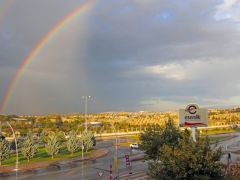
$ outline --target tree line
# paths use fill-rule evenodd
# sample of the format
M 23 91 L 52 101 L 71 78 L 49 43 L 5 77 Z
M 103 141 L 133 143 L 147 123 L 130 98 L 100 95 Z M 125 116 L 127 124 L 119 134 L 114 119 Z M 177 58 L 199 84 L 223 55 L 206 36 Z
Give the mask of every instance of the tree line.
M 19 138 L 17 142 L 18 142 L 18 145 L 20 153 L 26 158 L 29 163 L 30 159 L 34 158 L 38 152 L 40 148 L 44 148 L 47 154 L 53 159 L 61 150 L 61 149 L 66 148 L 67 150 L 71 155 L 76 152 L 81 150 L 87 152 L 92 148 L 95 143 L 95 139 L 93 133 L 90 131 L 85 131 L 79 135 L 78 135 L 77 131 L 70 131 L 67 136 L 61 131 L 57 132 L 49 131 L 50 132 L 44 131 L 43 131 L 40 136 L 36 136 L 31 132 L 27 134 L 28 135 L 23 138 Z M 16 148 L 14 142 L 15 141 L 11 142 L 7 141 L 3 136 L 0 139 L 0 165 L 1 165 L 3 161 L 9 159 L 11 154 L 15 152 Z

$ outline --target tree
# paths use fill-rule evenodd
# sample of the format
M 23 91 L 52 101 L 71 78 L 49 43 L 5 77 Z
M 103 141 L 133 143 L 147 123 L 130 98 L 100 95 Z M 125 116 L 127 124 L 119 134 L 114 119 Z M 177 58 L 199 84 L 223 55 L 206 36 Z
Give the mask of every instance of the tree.
M 188 136 L 181 139 L 177 148 L 173 149 L 167 145 L 163 145 L 162 149 L 159 150 L 162 155 L 157 158 L 156 160 L 149 163 L 148 173 L 150 177 L 161 180 L 173 179 L 185 180 L 192 179 L 205 179 L 203 180 L 212 179 L 222 179 L 224 178 L 222 169 L 223 167 L 220 161 L 222 154 L 221 148 L 212 150 L 208 139 L 200 139 L 196 142 L 193 141 L 190 136 Z
M 0 139 L 0 165 L 2 165 L 2 161 L 3 161 L 9 158 L 10 156 L 10 149 L 8 141 L 4 139 Z
M 81 139 L 83 143 L 84 148 L 86 152 L 93 147 L 93 140 L 92 140 L 94 136 L 93 136 L 92 132 L 88 131 L 86 132 L 85 130 L 82 134 Z
M 30 159 L 34 157 L 34 156 L 37 152 L 38 150 L 38 146 L 36 142 L 34 141 L 34 137 L 32 133 L 28 133 L 27 136 L 22 143 L 22 146 L 21 151 L 24 157 L 27 158 L 28 162 L 29 162 Z
M 56 133 L 51 131 L 46 134 L 48 135 L 43 135 L 43 139 L 45 143 L 45 147 L 46 151 L 50 156 L 51 154 L 51 156 L 53 160 L 54 156 L 58 154 L 60 150 L 61 146 L 61 141 L 63 137 L 63 133 L 62 132 L 58 132 Z
M 170 119 L 166 122 L 164 127 L 158 126 L 160 125 L 153 126 L 149 126 L 140 136 L 140 148 L 145 151 L 145 155 L 146 154 L 148 159 L 156 159 L 159 154 L 159 148 L 160 150 L 163 145 L 168 145 L 172 147 L 173 148 L 177 146 L 178 146 L 179 140 L 181 137 L 181 133 L 179 129 L 174 126 L 173 120 Z
M 56 126 L 57 128 L 61 128 L 63 126 L 63 122 L 61 116 L 58 115 L 56 118 Z
M 0 115 L 0 134 L 2 134 L 2 127 L 3 123 L 4 123 L 10 119 L 8 116 Z
M 192 141 L 191 133 L 187 130 L 182 132 L 174 126 L 171 122 L 167 122 L 165 127 L 163 128 L 158 127 L 158 131 L 154 132 L 153 130 L 144 132 L 147 133 L 141 135 L 141 143 L 143 148 L 145 147 L 148 153 L 152 152 L 156 152 L 154 155 L 150 156 L 151 160 L 148 167 L 148 174 L 152 179 L 161 180 L 167 180 L 174 179 L 178 180 L 203 179 L 205 180 L 210 179 L 223 179 L 222 169 L 222 165 L 220 161 L 222 154 L 221 148 L 211 148 L 210 143 L 208 138 L 203 139 L 197 137 L 197 142 Z M 155 133 L 160 139 L 152 138 Z M 151 138 L 146 138 L 147 134 L 151 134 Z M 155 146 L 146 146 L 147 142 Z M 177 137 L 174 145 L 174 136 Z M 160 133 L 163 137 L 159 137 Z M 145 139 L 147 140 L 145 143 Z
M 68 138 L 66 145 L 67 143 L 67 148 L 70 153 L 72 154 L 78 150 L 79 148 L 80 141 L 77 136 L 77 132 L 75 131 L 71 131 L 69 134 L 69 140 Z
M 31 122 L 31 127 L 32 131 L 33 131 L 36 125 L 36 118 L 35 117 L 31 117 L 27 119 Z

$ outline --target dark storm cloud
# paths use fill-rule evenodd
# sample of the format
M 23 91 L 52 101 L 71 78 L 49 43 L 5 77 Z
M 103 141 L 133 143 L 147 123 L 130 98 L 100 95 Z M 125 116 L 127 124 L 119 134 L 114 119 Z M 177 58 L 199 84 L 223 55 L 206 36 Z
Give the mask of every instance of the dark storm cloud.
M 239 74 L 237 69 L 240 67 L 239 56 L 239 29 L 237 25 L 231 21 L 216 21 L 215 15 L 218 11 L 219 1 L 190 1 L 186 2 L 166 1 L 152 1 L 146 2 L 137 1 L 130 3 L 127 1 L 101 3 L 93 14 L 91 26 L 92 34 L 88 49 L 90 56 L 89 61 L 89 72 L 95 72 L 90 75 L 97 87 L 101 87 L 104 89 L 99 88 L 97 93 L 110 101 L 111 97 L 106 89 L 111 89 L 116 96 L 124 96 L 129 108 L 136 106 L 142 99 L 152 97 L 159 97 L 172 99 L 177 95 L 185 97 L 196 97 L 210 99 L 209 97 L 224 99 L 239 95 L 237 85 L 239 82 L 236 78 Z M 161 74 L 154 74 L 150 76 L 149 74 L 131 74 L 129 72 L 149 66 L 172 64 L 179 64 L 182 72 L 192 68 L 189 66 L 185 69 L 185 65 L 194 61 L 198 61 L 202 62 L 198 71 L 200 75 L 196 80 L 189 79 L 179 82 L 165 77 Z M 225 66 L 224 63 L 217 63 L 220 61 L 227 63 L 231 61 L 232 66 Z M 179 69 L 169 69 L 169 75 L 174 71 L 179 71 Z M 210 68 L 203 65 L 213 61 L 215 62 L 209 64 Z M 192 72 L 189 76 L 193 76 L 197 73 Z
M 50 58 L 49 63 L 35 65 L 35 70 L 42 71 L 49 74 L 49 78 L 30 73 L 26 79 L 22 78 L 21 82 L 27 86 L 28 82 L 40 82 L 34 84 L 35 89 L 31 91 L 31 98 L 40 92 L 40 96 L 35 99 L 38 105 L 19 109 L 15 101 L 28 98 L 23 95 L 24 86 L 19 83 L 19 90 L 10 104 L 8 112 L 38 112 L 33 108 L 40 109 L 42 113 L 47 111 L 66 112 L 76 111 L 82 107 L 78 96 L 85 95 L 93 95 L 92 111 L 129 110 L 165 110 L 179 106 L 192 101 L 207 106 L 218 104 L 227 105 L 237 104 L 239 99 L 240 81 L 238 80 L 240 64 L 239 56 L 240 16 L 236 9 L 239 5 L 238 1 L 231 1 L 231 5 L 227 1 L 211 0 L 199 1 L 189 0 L 185 1 L 129 0 L 112 1 L 97 1 L 94 7 L 88 12 L 88 16 L 85 24 L 86 30 L 84 37 L 76 36 L 77 48 L 73 51 L 70 46 L 65 46 L 66 39 L 58 42 L 58 50 L 62 46 L 70 51 L 57 50 L 58 57 L 48 52 Z M 7 67 L 16 68 L 30 49 L 50 28 L 54 24 L 76 6 L 82 3 L 73 1 L 67 3 L 63 0 L 59 1 L 36 1 L 24 0 L 15 5 L 14 10 L 5 20 L 0 32 L 0 45 L 1 67 Z M 51 93 L 47 91 L 57 92 L 54 101 L 41 100 L 41 97 L 48 97 Z M 61 36 L 74 38 L 73 34 L 68 31 Z M 56 76 L 61 72 L 65 75 L 62 80 Z M 6 80 L 9 76 L 0 69 Z M 81 18 L 75 27 L 81 26 Z M 87 83 L 83 80 L 86 75 Z M 50 68 L 55 64 L 54 68 Z
M 157 3 L 151 3 L 142 7 L 137 4 L 131 3 L 127 3 L 112 1 L 112 3 L 107 2 L 94 11 L 91 29 L 93 32 L 91 37 L 92 43 L 89 51 L 94 52 L 92 55 L 94 60 L 97 59 L 105 64 L 108 63 L 115 63 L 115 61 L 137 61 L 140 65 L 145 64 L 147 65 L 168 62 L 173 60 L 177 61 L 202 57 L 221 57 L 222 55 L 229 56 L 238 56 L 237 51 L 239 35 L 239 31 L 235 28 L 233 24 L 226 22 L 216 22 L 213 17 L 215 12 L 214 8 L 217 4 L 214 5 L 212 1 L 204 2 L 189 1 L 185 3 L 174 1 L 174 4 L 168 1 L 161 1 Z M 171 12 L 168 18 L 159 18 L 155 19 L 158 15 L 165 12 L 167 10 Z M 118 11 L 132 5 L 131 11 L 118 15 Z M 103 29 L 110 29 L 105 31 Z

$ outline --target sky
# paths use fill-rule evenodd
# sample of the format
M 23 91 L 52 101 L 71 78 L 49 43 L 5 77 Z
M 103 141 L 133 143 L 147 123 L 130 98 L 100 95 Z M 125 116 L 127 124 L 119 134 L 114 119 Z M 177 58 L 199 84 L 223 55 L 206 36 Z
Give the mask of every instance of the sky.
M 88 112 L 133 111 L 164 111 L 175 110 L 179 108 L 185 108 L 188 103 L 196 103 L 201 107 L 235 106 L 240 104 L 240 0 L 187 0 L 183 1 L 175 0 L 96 0 L 90 6 L 87 11 L 83 11 L 50 39 L 31 61 L 30 65 L 18 79 L 16 85 L 13 89 L 2 113 L 7 114 L 40 114 L 84 112 L 84 101 L 81 96 L 89 95 L 93 97 L 88 100 Z M 43 36 L 57 23 L 73 10 L 85 3 L 87 0 L 40 0 L 0 0 L 0 101 L 3 102 L 6 90 L 19 67 L 29 53 L 38 43 Z

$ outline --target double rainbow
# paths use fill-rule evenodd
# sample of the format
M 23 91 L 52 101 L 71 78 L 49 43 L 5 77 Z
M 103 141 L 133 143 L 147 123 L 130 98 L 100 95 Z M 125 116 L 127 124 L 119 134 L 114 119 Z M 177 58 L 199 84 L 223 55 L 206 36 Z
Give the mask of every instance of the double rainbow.
M 47 32 L 41 39 L 37 44 L 29 53 L 23 61 L 16 72 L 6 89 L 2 102 L 0 106 L 0 113 L 4 113 L 7 104 L 13 92 L 15 87 L 18 80 L 24 72 L 29 66 L 33 59 L 34 59 L 44 46 L 46 46 L 51 39 L 60 31 L 76 18 L 82 13 L 88 10 L 95 1 L 96 0 L 86 0 L 83 4 L 74 10 L 72 11 L 67 15 Z

